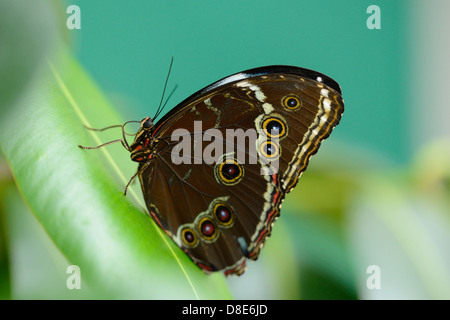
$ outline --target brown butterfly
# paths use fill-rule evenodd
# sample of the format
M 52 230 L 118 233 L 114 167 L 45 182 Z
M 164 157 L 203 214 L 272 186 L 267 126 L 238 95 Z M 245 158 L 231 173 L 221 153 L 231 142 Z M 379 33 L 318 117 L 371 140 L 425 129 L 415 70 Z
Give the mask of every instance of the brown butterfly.
M 270 235 L 273 222 L 279 217 L 281 204 L 285 196 L 297 183 L 302 172 L 306 170 L 310 157 L 317 152 L 322 141 L 328 137 L 341 118 L 344 108 L 340 87 L 334 80 L 320 73 L 299 67 L 276 65 L 247 70 L 224 78 L 202 89 L 179 104 L 155 124 L 154 118 L 146 117 L 140 123 L 140 128 L 132 144 L 128 145 L 125 138 L 119 140 L 131 153 L 131 159 L 139 163 L 137 172 L 146 204 L 151 216 L 156 222 L 196 264 L 206 272 L 221 271 L 227 274 L 241 274 L 245 271 L 247 258 L 256 260 L 266 239 Z

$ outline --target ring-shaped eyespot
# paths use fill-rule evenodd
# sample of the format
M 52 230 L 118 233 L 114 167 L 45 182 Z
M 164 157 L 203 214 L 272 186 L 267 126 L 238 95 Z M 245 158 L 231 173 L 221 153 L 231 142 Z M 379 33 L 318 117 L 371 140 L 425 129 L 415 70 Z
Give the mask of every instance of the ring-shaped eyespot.
M 234 213 L 231 207 L 228 205 L 224 203 L 216 203 L 213 208 L 213 215 L 216 220 L 221 227 L 230 227 L 234 224 L 235 218 Z
M 221 183 L 225 185 L 235 185 L 239 183 L 242 179 L 244 175 L 244 169 L 243 165 L 239 163 L 236 159 L 229 159 L 225 158 L 222 162 L 218 162 L 215 167 L 215 171 L 216 179 Z
M 280 148 L 278 144 L 272 141 L 263 141 L 260 146 L 259 148 L 261 155 L 270 160 L 275 159 L 280 156 Z
M 207 216 L 201 219 L 198 224 L 198 231 L 203 240 L 210 242 L 214 241 L 218 235 L 218 229 L 216 224 L 214 220 Z
M 287 130 L 285 122 L 278 118 L 273 117 L 269 117 L 263 121 L 262 126 L 263 129 L 268 137 L 273 138 L 279 139 L 284 137 L 287 133 Z
M 295 95 L 291 94 L 284 97 L 283 96 L 282 102 L 282 106 L 286 109 L 292 111 L 300 109 L 302 104 L 300 99 Z
M 198 246 L 197 245 L 199 241 L 198 237 L 196 233 L 192 228 L 188 227 L 184 227 L 181 231 L 181 238 L 184 244 L 188 247 L 192 248 L 196 246 Z

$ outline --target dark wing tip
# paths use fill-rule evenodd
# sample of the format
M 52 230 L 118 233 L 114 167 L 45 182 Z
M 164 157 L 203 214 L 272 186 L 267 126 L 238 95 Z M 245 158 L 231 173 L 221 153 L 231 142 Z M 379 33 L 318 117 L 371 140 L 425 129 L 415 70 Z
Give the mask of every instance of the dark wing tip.
M 294 66 L 280 65 L 271 65 L 273 66 L 268 66 L 251 69 L 242 72 L 250 77 L 268 74 L 273 74 L 277 73 L 284 74 L 291 74 L 300 76 L 314 81 L 323 83 L 342 95 L 341 89 L 339 85 L 335 80 L 328 76 L 319 72 L 312 70 Z

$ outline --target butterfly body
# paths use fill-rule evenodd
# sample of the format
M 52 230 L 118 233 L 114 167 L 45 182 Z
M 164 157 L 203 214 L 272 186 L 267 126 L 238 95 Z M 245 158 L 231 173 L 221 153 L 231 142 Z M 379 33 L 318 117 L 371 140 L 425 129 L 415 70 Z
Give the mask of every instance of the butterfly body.
M 140 129 L 130 147 L 132 161 L 139 162 L 138 174 L 146 204 L 150 214 L 158 224 L 189 256 L 204 271 L 222 271 L 226 274 L 243 274 L 247 258 L 256 260 L 266 239 L 270 235 L 273 222 L 279 217 L 281 204 L 286 194 L 297 184 L 300 174 L 306 169 L 309 159 L 318 149 L 321 143 L 339 122 L 344 109 L 339 85 L 329 77 L 311 70 L 288 66 L 270 66 L 250 70 L 235 74 L 218 81 L 194 94 L 181 103 L 155 124 L 149 116 L 142 120 Z M 181 140 L 187 148 L 180 150 Z

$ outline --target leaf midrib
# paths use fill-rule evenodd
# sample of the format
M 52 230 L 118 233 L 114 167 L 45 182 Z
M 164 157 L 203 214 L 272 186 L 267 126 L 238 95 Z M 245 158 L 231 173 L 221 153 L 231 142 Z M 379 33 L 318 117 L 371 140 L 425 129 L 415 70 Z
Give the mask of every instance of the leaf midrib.
M 47 63 L 55 79 L 63 94 L 76 114 L 86 126 L 91 127 L 91 125 L 67 87 L 54 66 L 48 59 Z M 152 225 L 169 250 L 184 274 L 197 300 L 200 299 L 193 283 L 177 255 L 170 245 L 167 238 L 159 227 L 158 228 L 152 219 Z M 109 163 L 120 179 L 125 184 L 128 182 L 123 173 L 118 166 L 109 152 L 106 148 L 102 148 L 101 150 Z M 142 209 L 146 207 L 131 185 L 128 189 L 131 195 Z M 99 145 L 102 143 L 99 137 L 94 131 L 89 131 L 94 140 Z

